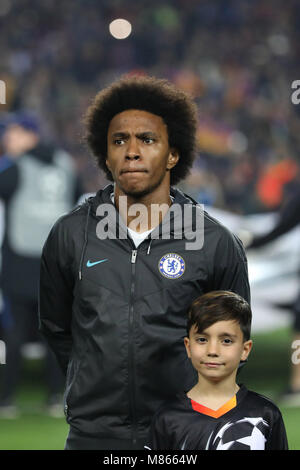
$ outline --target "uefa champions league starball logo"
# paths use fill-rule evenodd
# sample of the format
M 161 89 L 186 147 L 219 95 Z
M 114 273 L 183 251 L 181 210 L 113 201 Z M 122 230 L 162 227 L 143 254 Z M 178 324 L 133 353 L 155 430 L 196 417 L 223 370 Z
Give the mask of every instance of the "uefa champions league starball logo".
M 211 435 L 206 446 L 206 450 L 265 450 L 266 434 L 269 424 L 261 417 L 246 417 L 235 422 L 230 422 L 224 425 L 217 433 L 214 437 Z
M 182 276 L 185 270 L 185 262 L 183 258 L 177 254 L 175 253 L 168 253 L 161 258 L 158 265 L 160 273 L 165 277 L 169 279 L 176 279 Z

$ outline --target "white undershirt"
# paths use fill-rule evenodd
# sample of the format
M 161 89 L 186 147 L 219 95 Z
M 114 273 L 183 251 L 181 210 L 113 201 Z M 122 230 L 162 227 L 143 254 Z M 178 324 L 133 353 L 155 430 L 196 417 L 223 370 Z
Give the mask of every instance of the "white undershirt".
M 148 237 L 148 235 L 155 229 L 148 230 L 144 232 L 137 232 L 127 227 L 127 229 L 136 247 L 136 248 L 142 243 L 144 239 Z
M 148 236 L 154 229 L 155 228 L 142 232 L 137 232 L 127 227 L 128 232 L 134 243 L 136 247 L 137 248 Z M 114 193 L 111 194 L 111 199 L 114 204 Z M 174 199 L 171 195 L 170 197 L 173 202 Z

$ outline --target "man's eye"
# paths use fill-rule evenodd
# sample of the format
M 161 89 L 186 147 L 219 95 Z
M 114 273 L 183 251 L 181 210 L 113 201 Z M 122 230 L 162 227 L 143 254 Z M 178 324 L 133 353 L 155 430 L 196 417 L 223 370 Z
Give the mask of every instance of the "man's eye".
M 114 144 L 118 145 L 122 145 L 124 143 L 124 139 L 115 139 L 114 142 Z
M 144 139 L 143 137 L 143 142 L 147 144 L 152 144 L 154 141 L 154 139 L 149 137 L 145 137 Z

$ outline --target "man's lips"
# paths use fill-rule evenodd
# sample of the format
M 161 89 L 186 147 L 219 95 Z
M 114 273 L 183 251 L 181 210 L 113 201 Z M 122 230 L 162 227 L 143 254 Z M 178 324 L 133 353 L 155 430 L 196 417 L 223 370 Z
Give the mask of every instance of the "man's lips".
M 121 170 L 121 174 L 134 173 L 146 173 L 147 171 L 148 170 L 140 169 L 123 169 L 125 170 Z

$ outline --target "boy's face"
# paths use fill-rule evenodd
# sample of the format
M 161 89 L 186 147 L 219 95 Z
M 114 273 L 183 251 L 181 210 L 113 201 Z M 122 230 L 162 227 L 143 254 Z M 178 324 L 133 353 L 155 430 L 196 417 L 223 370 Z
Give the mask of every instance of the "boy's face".
M 241 360 L 246 360 L 250 352 L 252 345 L 252 340 L 244 341 L 243 334 L 239 325 L 236 321 L 230 320 L 217 322 L 206 329 L 202 333 L 198 333 L 194 324 L 190 331 L 189 338 L 185 338 L 184 341 L 188 356 L 191 360 L 194 367 L 200 375 L 208 379 L 219 380 L 224 379 L 231 375 L 235 378 L 238 366 Z

